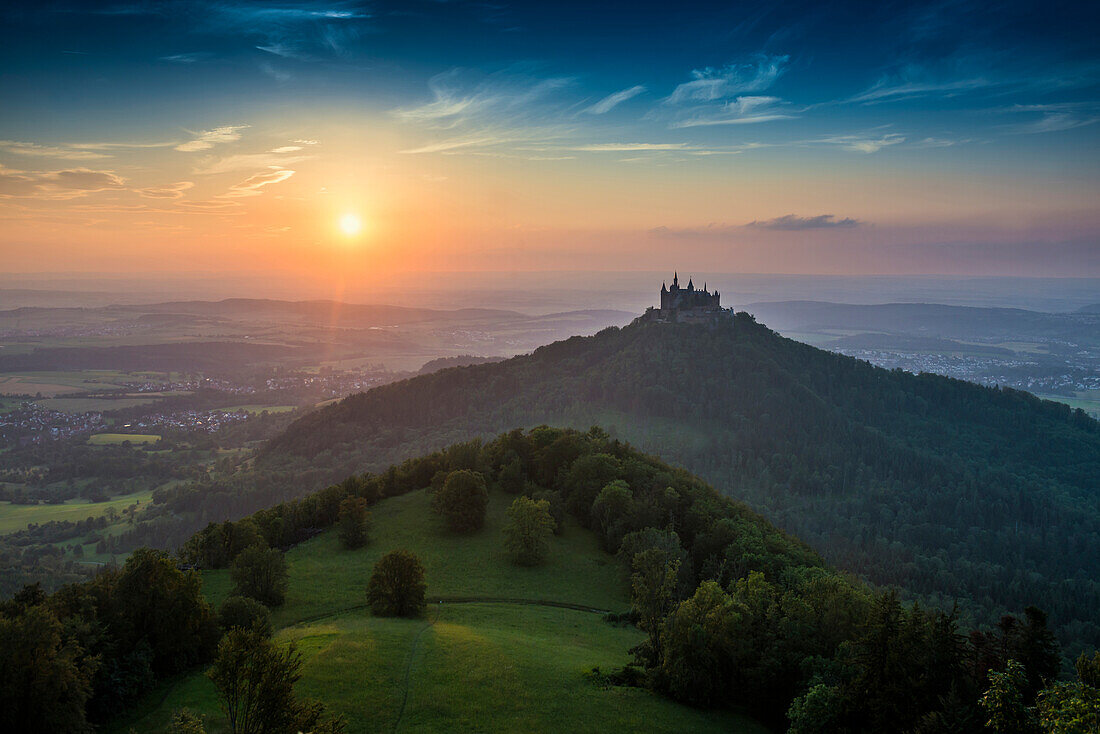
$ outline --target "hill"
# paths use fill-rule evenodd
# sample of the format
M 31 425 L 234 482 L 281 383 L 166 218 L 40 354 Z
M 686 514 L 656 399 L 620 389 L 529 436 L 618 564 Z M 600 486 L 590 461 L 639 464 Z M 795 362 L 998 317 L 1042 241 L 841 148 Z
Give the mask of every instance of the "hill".
M 1069 341 L 1090 345 L 1100 345 L 1100 319 L 1088 306 L 1073 313 L 1050 313 L 1014 308 L 993 308 L 920 303 L 897 303 L 870 305 L 859 305 L 812 301 L 757 302 L 745 308 L 777 330 L 788 332 L 811 332 L 825 330 L 858 330 L 917 336 L 929 336 L 966 341 L 986 342 L 1032 340 L 1043 341 Z
M 624 571 L 601 551 L 596 537 L 573 522 L 555 542 L 547 564 L 531 569 L 510 564 L 499 539 L 511 497 L 495 491 L 490 498 L 486 528 L 470 537 L 448 533 L 431 511 L 426 489 L 385 500 L 375 507 L 371 545 L 355 552 L 341 549 L 333 529 L 287 552 L 290 581 L 287 603 L 273 614 L 277 642 L 295 642 L 306 658 L 300 693 L 322 700 L 328 709 L 348 717 L 348 734 L 379 731 L 506 731 L 589 730 L 765 732 L 764 728 L 739 714 L 694 710 L 638 688 L 603 690 L 586 679 L 585 671 L 595 666 L 610 670 L 629 662 L 628 650 L 644 637 L 636 628 L 607 624 L 599 612 L 488 600 L 509 597 L 625 612 L 631 605 Z M 425 562 L 428 597 L 483 599 L 487 601 L 435 603 L 423 619 L 374 618 L 366 608 L 364 592 L 372 567 L 384 553 L 395 548 L 413 551 Z M 175 710 L 185 707 L 210 718 L 209 733 L 221 732 L 215 686 L 199 671 L 164 685 L 130 716 L 114 722 L 111 731 L 161 731 Z M 219 605 L 229 591 L 228 570 L 203 572 L 207 598 Z
M 272 667 L 252 657 L 283 648 L 303 665 L 295 696 L 315 696 L 329 716 L 346 717 L 351 731 L 402 730 L 763 730 L 741 713 L 778 728 L 789 721 L 795 731 L 909 731 L 924 723 L 973 732 L 990 675 L 1013 667 L 1019 700 L 1029 705 L 1059 669 L 1057 647 L 1042 611 L 1028 607 L 1025 618 L 1005 617 L 992 632 L 965 632 L 954 614 L 901 605 L 895 592 L 879 594 L 825 566 L 811 549 L 685 471 L 643 454 L 595 427 L 583 433 L 543 426 L 453 445 L 374 474 L 358 475 L 235 521 L 212 523 L 186 541 L 176 557 L 140 548 L 122 566 L 48 595 L 30 585 L 0 606 L 0 657 L 13 661 L 0 688 L 0 726 L 13 730 L 85 731 L 87 721 L 118 731 L 157 729 L 183 707 L 206 715 L 212 731 L 224 730 L 225 718 L 210 716 L 227 686 L 251 688 Z M 379 562 L 397 548 L 422 558 L 424 604 L 407 609 L 406 620 L 365 602 Z M 509 529 L 521 515 L 538 523 L 538 553 L 518 555 Z M 376 513 L 366 547 L 347 548 L 349 520 L 370 508 Z M 238 671 L 212 686 L 201 673 L 214 660 L 214 669 Z M 294 722 L 305 709 L 278 699 Z M 1089 661 L 1082 657 L 1081 681 L 1093 680 Z M 1064 691 L 1084 702 L 1091 688 Z M 229 594 L 251 595 L 255 601 L 227 599 Z
M 977 621 L 992 623 L 1004 612 L 1035 604 L 1051 612 L 1071 653 L 1100 642 L 1100 539 L 1100 426 L 1081 412 L 1016 391 L 992 389 L 942 377 L 889 371 L 780 337 L 744 313 L 716 327 L 636 323 L 585 338 L 576 337 L 500 363 L 451 369 L 374 389 L 305 416 L 266 446 L 258 463 L 268 475 L 296 467 L 351 466 L 374 468 L 478 434 L 489 435 L 514 425 L 606 426 L 613 434 L 697 472 L 728 495 L 743 500 L 818 549 L 828 561 L 880 584 L 896 584 L 943 608 L 956 602 Z

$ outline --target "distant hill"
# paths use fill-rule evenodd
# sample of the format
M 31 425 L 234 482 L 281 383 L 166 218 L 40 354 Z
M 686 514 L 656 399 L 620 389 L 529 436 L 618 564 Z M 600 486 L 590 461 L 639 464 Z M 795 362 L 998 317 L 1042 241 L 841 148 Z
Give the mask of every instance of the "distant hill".
M 489 435 L 516 425 L 604 425 L 618 436 L 689 468 L 818 548 L 829 561 L 881 584 L 895 584 L 945 607 L 956 600 L 979 620 L 992 621 L 1004 610 L 1034 604 L 1047 609 L 1073 650 L 1100 641 L 1100 434 L 1100 425 L 1083 413 L 1016 391 L 992 389 L 942 377 L 890 371 L 783 338 L 744 314 L 718 327 L 637 323 L 559 342 L 501 363 L 450 369 L 371 390 L 303 417 L 266 446 L 260 460 L 266 471 L 303 463 L 317 467 L 351 459 L 363 468 L 374 468 L 478 434 Z
M 1100 313 L 1082 309 L 1075 313 L 1048 313 L 1010 308 L 985 308 L 936 304 L 906 303 L 871 305 L 857 305 L 811 301 L 755 302 L 745 309 L 780 332 L 804 332 L 834 329 L 853 329 L 919 336 L 982 341 L 998 340 L 1037 339 L 1044 341 L 1055 339 L 1079 340 L 1091 344 L 1100 344 Z
M 1078 309 L 1077 313 L 1094 314 L 1100 314 L 1100 303 L 1095 304 L 1091 304 Z
M 436 358 L 426 363 L 417 371 L 420 375 L 429 374 L 446 368 L 468 366 L 482 364 L 493 363 L 503 361 L 502 357 L 486 357 L 470 355 L 459 355 L 459 356 Z

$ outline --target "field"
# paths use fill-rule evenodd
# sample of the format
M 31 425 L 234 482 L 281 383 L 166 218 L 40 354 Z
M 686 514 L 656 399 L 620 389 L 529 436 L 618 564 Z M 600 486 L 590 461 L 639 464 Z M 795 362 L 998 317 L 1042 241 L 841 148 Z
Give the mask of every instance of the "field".
M 94 503 L 83 500 L 76 500 L 54 505 L 43 504 L 37 505 L 14 505 L 7 502 L 0 502 L 0 535 L 22 530 L 32 523 L 43 523 L 57 520 L 76 521 L 83 520 L 89 517 L 102 515 L 112 508 L 120 512 L 127 507 L 135 503 L 145 504 L 151 501 L 152 490 L 117 497 L 105 502 Z
M 227 412 L 244 411 L 255 414 L 259 414 L 264 412 L 273 413 L 278 413 L 291 412 L 298 407 L 294 405 L 272 405 L 250 404 L 248 405 L 240 405 L 232 406 L 222 409 Z
M 1092 390 L 1088 391 L 1079 391 L 1075 393 L 1074 397 L 1070 397 L 1062 395 L 1048 394 L 1041 394 L 1038 396 L 1046 399 L 1064 403 L 1075 409 L 1079 408 L 1094 417 L 1100 417 L 1100 390 Z
M 155 443 L 161 439 L 161 435 L 151 434 L 132 434 L 110 433 L 102 433 L 93 435 L 88 437 L 88 443 L 92 445 L 108 445 L 121 444 L 127 442 L 134 444 L 138 444 Z
M 278 642 L 295 642 L 305 661 L 299 694 L 325 701 L 327 708 L 348 718 L 348 734 L 379 731 L 681 731 L 766 732 L 752 720 L 729 712 L 697 711 L 638 689 L 598 687 L 584 673 L 595 665 L 606 671 L 629 662 L 628 649 L 642 640 L 636 628 L 608 624 L 600 613 L 522 603 L 487 601 L 432 603 L 423 620 L 376 619 L 364 608 L 366 584 L 375 561 L 388 550 L 403 548 L 417 553 L 425 564 L 429 596 L 562 602 L 621 612 L 629 608 L 625 575 L 612 557 L 600 552 L 593 535 L 572 524 L 553 543 L 552 556 L 543 567 L 523 568 L 510 564 L 502 548 L 501 531 L 510 497 L 493 493 L 487 525 L 478 535 L 460 536 L 446 532 L 429 510 L 428 495 L 423 491 L 388 500 L 375 508 L 371 544 L 361 551 L 341 551 L 332 530 L 289 551 L 290 588 L 286 605 L 273 615 Z M 226 732 L 212 685 L 197 671 L 161 687 L 129 716 L 115 722 L 112 731 L 160 731 L 175 710 L 185 707 L 205 716 L 208 732 Z M 216 604 L 229 594 L 227 571 L 204 572 L 205 593 Z

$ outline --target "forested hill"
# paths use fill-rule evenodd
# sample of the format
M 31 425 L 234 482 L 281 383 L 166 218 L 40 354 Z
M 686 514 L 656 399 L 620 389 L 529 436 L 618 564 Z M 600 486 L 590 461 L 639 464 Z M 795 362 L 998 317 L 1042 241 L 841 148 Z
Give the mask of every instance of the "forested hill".
M 303 459 L 320 464 L 358 456 L 364 468 L 375 468 L 478 434 L 493 434 L 517 425 L 602 425 L 646 450 L 687 467 L 812 544 L 838 566 L 862 573 L 876 583 L 895 584 L 944 606 L 956 600 L 979 621 L 992 622 L 1001 611 L 1035 604 L 1051 612 L 1070 653 L 1100 640 L 1100 425 L 1081 412 L 1016 391 L 992 389 L 948 378 L 891 371 L 783 338 L 741 313 L 716 327 L 643 323 L 559 342 L 505 362 L 450 369 L 377 388 L 303 417 L 267 446 L 259 460 L 270 468 Z

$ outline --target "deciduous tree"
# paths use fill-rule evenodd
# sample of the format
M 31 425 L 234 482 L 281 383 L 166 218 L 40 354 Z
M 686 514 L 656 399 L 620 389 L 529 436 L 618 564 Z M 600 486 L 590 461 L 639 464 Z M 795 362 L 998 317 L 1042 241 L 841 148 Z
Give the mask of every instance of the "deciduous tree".
M 484 524 L 488 499 L 487 487 L 484 477 L 481 473 L 465 469 L 450 472 L 443 486 L 433 497 L 433 509 L 443 515 L 451 529 L 460 532 L 468 532 L 480 529 Z
M 426 585 L 424 579 L 424 568 L 418 557 L 408 551 L 394 550 L 382 557 L 375 566 L 367 588 L 368 601 L 374 614 L 380 616 L 400 616 L 407 617 L 419 615 L 424 610 Z
M 517 564 L 529 566 L 537 565 L 543 561 L 548 553 L 556 524 L 550 513 L 549 501 L 543 500 L 534 500 L 521 495 L 515 499 L 508 511 L 509 521 L 504 530 L 505 544 Z
M 284 554 L 278 549 L 251 546 L 240 553 L 231 565 L 231 577 L 235 585 L 234 594 L 253 598 L 268 606 L 279 606 L 284 603 L 288 584 L 288 572 Z

